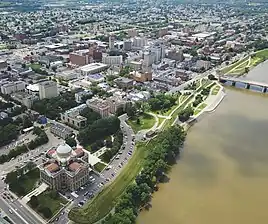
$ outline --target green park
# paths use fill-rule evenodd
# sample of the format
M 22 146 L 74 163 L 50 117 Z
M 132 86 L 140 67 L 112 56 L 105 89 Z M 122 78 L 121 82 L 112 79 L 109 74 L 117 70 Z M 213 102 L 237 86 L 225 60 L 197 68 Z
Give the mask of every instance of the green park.
M 144 168 L 151 162 L 156 163 L 155 161 L 149 161 L 152 159 L 149 155 L 154 152 L 165 146 L 161 146 L 163 143 L 163 139 L 166 139 L 165 144 L 174 144 L 173 142 L 179 141 L 178 145 L 183 144 L 184 135 L 184 131 L 177 126 L 173 126 L 173 124 L 177 119 L 180 113 L 181 113 L 187 108 L 192 105 L 195 100 L 196 95 L 202 93 L 206 95 L 203 99 L 207 97 L 215 83 L 210 80 L 206 79 L 200 81 L 200 85 L 189 95 L 182 100 L 177 105 L 178 98 L 169 98 L 172 103 L 168 103 L 166 109 L 174 108 L 170 113 L 170 117 L 166 118 L 159 118 L 159 123 L 163 123 L 161 132 L 159 133 L 157 138 L 153 138 L 146 142 L 138 142 L 135 147 L 135 150 L 132 157 L 114 181 L 108 185 L 90 202 L 82 208 L 73 208 L 69 214 L 69 218 L 76 223 L 94 223 L 104 218 L 107 220 L 113 219 L 118 221 L 124 214 L 125 209 L 116 209 L 121 206 L 127 209 L 127 205 L 123 205 L 123 200 L 126 196 L 125 192 L 130 190 L 131 186 L 135 185 L 139 178 L 148 169 Z M 149 113 L 142 112 L 142 113 L 133 115 L 134 119 L 130 120 L 129 123 L 136 131 L 147 129 L 153 126 L 156 122 L 154 116 L 144 115 Z M 156 96 L 149 104 L 153 102 L 152 106 L 150 108 L 150 113 L 163 109 L 158 107 L 159 100 L 165 98 L 162 96 Z M 160 168 L 167 171 L 172 162 L 168 161 L 164 161 Z M 145 183 L 151 185 L 155 181 L 151 182 L 155 177 L 158 181 L 159 170 L 157 170 L 155 174 L 150 177 L 150 181 Z M 197 109 L 206 107 L 202 100 L 196 105 Z M 137 209 L 146 205 L 149 201 L 149 198 L 148 201 L 139 203 Z M 177 133 L 178 138 L 174 136 L 174 133 Z M 127 215 L 129 219 L 133 214 L 132 215 Z M 137 118 L 139 118 L 140 122 L 137 122 Z M 112 210 L 113 215 L 109 214 Z M 136 107 L 134 111 L 138 111 Z M 171 151 L 171 148 L 166 149 Z M 151 173 L 147 175 L 153 175 Z M 142 179 L 141 181 L 146 181 Z
M 265 61 L 268 57 L 268 49 L 263 49 L 265 50 L 262 50 L 252 53 L 237 61 L 228 66 L 227 66 L 220 70 L 220 73 L 223 74 L 233 76 L 241 76 L 247 73 L 253 68 L 257 66 L 259 64 Z

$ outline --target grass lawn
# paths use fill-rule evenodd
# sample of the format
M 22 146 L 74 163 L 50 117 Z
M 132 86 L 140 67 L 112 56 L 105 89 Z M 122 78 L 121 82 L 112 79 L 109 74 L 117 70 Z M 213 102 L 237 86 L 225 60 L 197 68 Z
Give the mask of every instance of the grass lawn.
M 206 103 L 204 103 L 200 104 L 196 109 L 195 108 L 194 115 L 196 115 L 202 111 L 207 105 Z
M 230 71 L 237 66 L 243 63 L 249 59 L 249 56 L 247 56 L 242 59 L 232 64 L 227 66 L 220 70 L 221 73 L 224 74 L 229 73 L 229 71 Z
M 128 185 L 133 182 L 135 178 L 142 168 L 144 159 L 147 153 L 147 149 L 148 149 L 154 146 L 154 140 L 152 140 L 146 147 L 146 143 L 140 143 L 142 142 L 137 143 L 136 148 L 131 158 L 124 168 L 118 176 L 111 184 L 106 186 L 94 199 L 87 204 L 81 209 L 77 208 L 73 208 L 69 213 L 69 218 L 76 223 L 84 223 L 86 224 L 91 223 L 95 223 L 109 213 L 115 205 L 117 200 L 120 196 L 125 190 Z
M 30 67 L 34 70 L 39 70 L 42 66 L 41 65 L 37 63 L 32 63 L 34 64 L 30 64 L 29 67 Z
M 94 165 L 94 169 L 99 172 L 100 172 L 107 166 L 103 163 L 100 162 Z
M 268 49 L 262 49 L 264 50 L 257 51 L 256 54 L 257 57 L 263 57 L 268 58 Z
M 212 93 L 210 94 L 214 95 L 218 95 L 217 94 L 219 91 L 221 87 L 218 85 L 217 85 L 212 89 Z
M 50 191 L 46 191 L 37 196 L 39 204 L 40 205 L 43 207 L 48 207 L 51 211 L 54 216 L 63 206 L 65 204 L 68 202 L 66 199 L 60 196 L 59 196 L 56 198 L 52 198 L 50 194 Z
M 103 162 L 108 163 L 111 161 L 106 159 L 105 158 L 103 153 L 100 157 L 99 155 L 99 160 L 100 158 Z
M 158 128 L 160 126 L 165 119 L 166 118 L 162 118 L 158 117 L 159 123 L 158 124 Z
M 2 50 L 7 49 L 7 45 L 5 44 L 0 44 L 0 50 Z M 1 3 L 0 2 L 0 4 L 1 4 Z
M 155 122 L 156 122 L 154 117 L 149 114 L 148 114 L 145 113 L 140 116 L 139 115 L 140 123 L 141 124 L 137 124 L 137 119 L 132 119 L 134 120 L 129 119 L 127 122 L 132 128 L 135 133 L 136 133 L 141 130 L 148 129 L 152 128 L 154 126 Z

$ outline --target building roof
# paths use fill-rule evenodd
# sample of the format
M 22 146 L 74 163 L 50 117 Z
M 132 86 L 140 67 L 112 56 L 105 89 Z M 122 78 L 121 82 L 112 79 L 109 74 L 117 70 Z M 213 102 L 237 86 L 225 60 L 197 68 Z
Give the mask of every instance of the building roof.
M 59 166 L 55 163 L 51 163 L 45 166 L 45 168 L 50 172 L 54 172 L 58 170 L 59 170 Z
M 84 154 L 84 152 L 82 148 L 80 147 L 76 149 L 75 152 L 77 156 L 80 156 Z
M 80 70 L 87 72 L 95 71 L 97 69 L 103 69 L 109 67 L 105 64 L 101 63 L 92 63 L 81 67 Z
M 81 164 L 77 162 L 74 162 L 69 165 L 69 169 L 73 171 L 76 171 L 82 167 L 82 165 Z
M 58 155 L 63 156 L 69 156 L 71 154 L 72 150 L 72 149 L 68 144 L 64 143 L 60 145 L 59 145 L 56 151 Z

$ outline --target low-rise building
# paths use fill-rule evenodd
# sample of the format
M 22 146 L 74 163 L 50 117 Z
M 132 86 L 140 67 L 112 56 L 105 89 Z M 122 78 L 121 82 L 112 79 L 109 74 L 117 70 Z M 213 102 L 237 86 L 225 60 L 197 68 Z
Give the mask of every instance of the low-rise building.
M 80 92 L 76 93 L 75 94 L 75 101 L 78 103 L 82 103 L 83 101 L 83 97 L 93 95 L 93 93 L 91 91 L 87 90 L 83 91 Z
M 105 117 L 109 116 L 110 108 L 109 104 L 105 101 L 101 99 L 97 98 L 95 98 L 87 100 L 86 104 L 87 104 L 89 108 L 90 108 L 94 111 L 100 114 L 102 116 L 100 117 Z
M 76 128 L 82 128 L 86 126 L 86 121 L 88 120 L 84 117 L 80 115 L 80 113 L 83 109 L 87 107 L 87 105 L 85 104 L 83 104 L 76 107 L 64 112 L 65 113 L 61 113 L 61 120 L 65 123 Z
M 138 71 L 132 73 L 132 77 L 135 81 L 140 82 L 152 81 L 152 73 L 150 72 L 136 72 Z
M 52 189 L 60 191 L 74 191 L 81 187 L 89 181 L 90 173 L 91 169 L 89 164 L 79 157 L 84 155 L 83 149 L 79 148 L 75 150 L 65 143 L 58 146 L 57 150 L 52 149 L 47 152 L 47 156 L 51 158 L 50 160 L 39 166 L 40 172 L 40 180 L 48 185 Z
M 105 70 L 109 67 L 107 64 L 99 63 L 93 63 L 86 65 L 80 68 L 80 71 L 83 76 L 90 74 L 93 74 L 101 72 Z
M 28 108 L 31 108 L 33 104 L 34 101 L 37 100 L 38 100 L 38 96 L 30 94 L 26 92 L 16 92 L 11 95 L 12 98 L 18 101 L 22 104 Z
M 67 139 L 65 138 L 69 137 L 73 135 L 73 133 L 72 129 L 69 128 L 61 124 L 57 123 L 52 123 L 50 127 L 50 129 L 51 133 L 52 133 L 62 138 L 63 139 Z
M 118 78 L 114 80 L 115 82 L 118 86 L 118 87 L 123 88 L 128 88 L 133 86 L 133 80 L 128 78 L 121 77 L 119 78 Z

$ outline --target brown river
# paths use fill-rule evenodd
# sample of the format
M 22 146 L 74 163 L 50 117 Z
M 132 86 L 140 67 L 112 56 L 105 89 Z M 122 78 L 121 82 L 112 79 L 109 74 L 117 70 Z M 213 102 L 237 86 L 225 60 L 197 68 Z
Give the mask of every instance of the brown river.
M 168 183 L 160 185 L 160 190 L 153 195 L 152 203 L 152 207 L 149 211 L 141 213 L 138 218 L 137 224 L 253 224 L 268 224 L 268 213 L 267 209 L 268 195 L 268 94 L 255 93 L 247 90 L 244 91 L 230 88 L 226 89 L 227 95 L 218 107 L 215 112 L 205 115 L 189 130 L 182 155 L 181 159 L 172 169 L 169 175 L 170 179 Z M 267 62 L 262 71 L 263 77 L 268 69 L 268 63 Z M 251 80 L 255 70 L 260 74 L 259 68 L 255 68 L 249 75 Z M 267 81 L 268 73 L 267 76 L 263 81 Z

